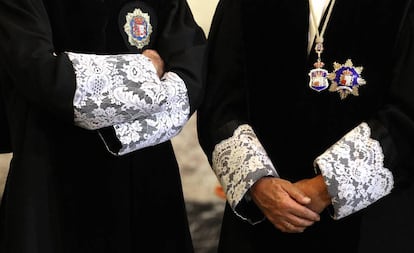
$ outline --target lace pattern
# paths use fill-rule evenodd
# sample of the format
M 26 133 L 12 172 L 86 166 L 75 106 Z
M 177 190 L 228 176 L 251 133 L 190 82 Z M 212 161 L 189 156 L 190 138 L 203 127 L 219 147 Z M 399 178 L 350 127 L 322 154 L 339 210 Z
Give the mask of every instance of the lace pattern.
M 135 119 L 143 118 L 161 112 L 170 107 L 169 103 L 172 96 L 186 96 L 186 89 L 181 79 L 174 83 L 168 83 L 169 86 L 158 78 L 155 68 L 148 57 L 140 54 L 103 55 L 83 54 L 68 52 L 68 55 L 73 64 L 76 75 L 77 88 L 74 96 L 75 124 L 87 129 L 97 129 L 125 122 L 129 122 Z
M 368 124 L 362 123 L 347 134 L 314 161 L 316 163 L 325 179 L 329 193 L 332 198 L 332 203 L 334 210 L 333 219 L 340 219 L 358 211 L 368 206 L 391 192 L 394 184 L 393 176 L 390 170 L 384 167 L 382 149 L 378 141 L 369 137 L 371 133 Z
M 240 125 L 234 132 L 233 136 L 217 144 L 213 152 L 212 167 L 222 185 L 227 197 L 227 199 L 234 211 L 240 202 L 250 187 L 260 178 L 267 175 L 278 177 L 277 173 L 265 150 L 256 136 L 252 128 L 247 125 Z
M 117 137 L 122 144 L 122 148 L 116 155 L 123 155 L 142 148 L 155 145 L 169 140 L 180 132 L 189 118 L 190 108 L 188 99 L 181 94 L 175 94 L 170 102 L 166 104 L 166 110 L 149 116 L 144 119 L 135 120 L 132 122 L 114 125 L 114 127 Z M 174 87 L 175 83 L 181 80 L 175 73 L 169 72 L 163 76 L 163 80 L 168 87 Z M 176 92 L 181 89 L 172 89 L 171 93 Z M 183 89 L 180 93 L 186 92 Z

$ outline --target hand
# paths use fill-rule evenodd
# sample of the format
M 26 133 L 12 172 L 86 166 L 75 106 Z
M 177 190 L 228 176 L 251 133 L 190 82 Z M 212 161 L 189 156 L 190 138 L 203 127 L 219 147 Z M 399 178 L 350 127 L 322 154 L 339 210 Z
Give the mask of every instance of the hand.
M 312 225 L 320 219 L 319 214 L 305 206 L 311 203 L 311 199 L 307 196 L 298 188 L 295 185 L 288 181 L 280 178 L 264 177 L 255 183 L 250 190 L 251 195 L 254 201 L 262 211 L 269 221 L 277 228 L 283 232 L 296 233 L 303 232 L 308 227 Z
M 151 49 L 147 49 L 143 51 L 142 54 L 149 58 L 152 62 L 157 72 L 158 77 L 160 77 L 161 78 L 164 73 L 164 62 L 160 55 L 159 55 L 157 51 Z
M 305 179 L 298 181 L 294 184 L 304 193 L 311 198 L 311 202 L 305 205 L 317 213 L 321 213 L 327 206 L 331 204 L 331 198 L 327 190 L 327 187 L 325 183 L 322 175 L 318 175 L 313 178 L 309 179 Z

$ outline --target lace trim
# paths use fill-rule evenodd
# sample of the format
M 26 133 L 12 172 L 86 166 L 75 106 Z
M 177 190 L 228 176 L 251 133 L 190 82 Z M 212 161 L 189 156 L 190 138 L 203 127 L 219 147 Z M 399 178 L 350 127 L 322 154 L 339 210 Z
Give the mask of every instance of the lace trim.
M 184 82 L 179 78 L 170 78 L 169 82 L 163 82 L 157 76 L 155 68 L 148 57 L 140 54 L 100 55 L 74 53 L 68 52 L 68 55 L 73 64 L 76 75 L 77 88 L 74 96 L 75 124 L 87 129 L 96 129 L 126 122 L 130 122 L 135 119 L 142 119 L 147 117 L 154 120 L 154 114 L 161 113 L 165 110 L 172 110 L 172 105 L 176 100 L 183 101 L 188 99 Z
M 391 192 L 394 184 L 393 176 L 390 170 L 384 167 L 382 149 L 378 141 L 370 138 L 371 133 L 368 124 L 362 123 L 347 134 L 314 161 L 319 167 L 327 185 L 329 193 L 332 197 L 332 204 L 334 208 L 333 219 L 340 219 L 358 211 L 368 206 Z
M 123 155 L 142 148 L 155 145 L 169 140 L 180 132 L 188 120 L 190 112 L 189 100 L 187 98 L 179 94 L 173 96 L 173 100 L 166 104 L 166 110 L 149 116 L 144 119 L 136 120 L 132 122 L 114 125 L 114 127 L 117 137 L 122 144 L 122 148 L 117 155 Z M 168 87 L 173 87 L 177 81 L 181 80 L 175 73 L 169 72 L 164 75 L 163 80 Z M 172 89 L 171 93 L 176 92 L 180 89 Z
M 212 155 L 212 167 L 222 185 L 227 197 L 227 199 L 234 211 L 236 207 L 245 195 L 248 190 L 257 180 L 266 175 L 273 176 L 278 176 L 274 167 L 265 150 L 256 136 L 252 128 L 247 125 L 240 125 L 234 132 L 233 136 L 223 141 L 216 145 Z

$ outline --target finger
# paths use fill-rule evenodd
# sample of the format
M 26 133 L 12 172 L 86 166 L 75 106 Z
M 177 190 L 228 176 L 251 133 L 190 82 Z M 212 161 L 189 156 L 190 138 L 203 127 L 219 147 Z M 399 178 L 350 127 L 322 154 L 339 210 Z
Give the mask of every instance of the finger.
M 286 222 L 287 222 L 293 225 L 300 227 L 308 227 L 312 225 L 316 222 L 318 221 L 314 220 L 313 220 L 305 218 L 298 216 L 293 215 L 289 215 L 287 216 L 286 217 Z
M 304 231 L 307 227 L 308 226 L 298 226 L 294 224 L 287 222 L 285 222 L 284 226 L 280 229 L 282 232 L 291 233 L 300 233 Z
M 287 188 L 286 190 L 291 197 L 292 198 L 296 200 L 299 203 L 303 205 L 305 205 L 310 204 L 311 200 L 311 198 L 305 194 L 297 187 L 293 185 L 292 186 Z
M 142 53 L 142 54 L 150 56 L 156 56 L 158 55 L 157 51 L 156 51 L 152 49 L 145 49 Z
M 290 209 L 289 208 L 290 217 L 293 217 L 298 219 L 305 220 L 312 222 L 315 222 L 320 220 L 320 215 L 316 212 L 306 206 L 302 205 L 301 204 L 297 202 L 293 202 Z
M 294 215 L 297 217 L 299 217 L 305 220 L 309 220 L 314 222 L 316 221 L 320 221 L 320 215 L 316 212 L 309 208 L 304 206 L 300 206 L 299 209 L 295 210 Z

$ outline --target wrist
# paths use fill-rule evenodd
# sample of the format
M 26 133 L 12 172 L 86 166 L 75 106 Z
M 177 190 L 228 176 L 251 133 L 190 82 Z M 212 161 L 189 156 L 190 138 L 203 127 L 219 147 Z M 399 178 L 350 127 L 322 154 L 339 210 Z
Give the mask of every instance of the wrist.
M 313 184 L 317 186 L 318 198 L 327 206 L 331 204 L 331 197 L 329 194 L 327 186 L 323 177 L 321 174 L 320 174 L 313 178 L 316 182 L 316 184 Z

